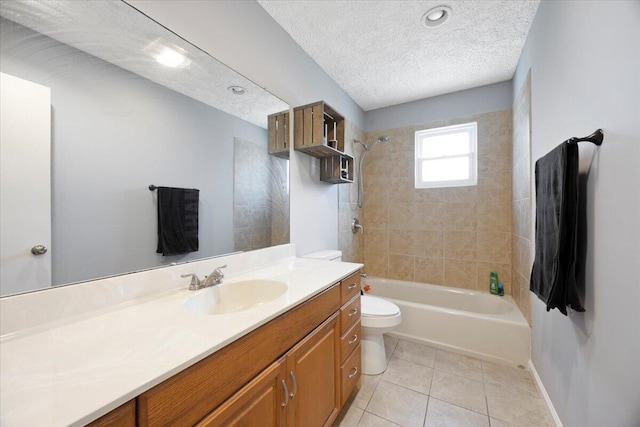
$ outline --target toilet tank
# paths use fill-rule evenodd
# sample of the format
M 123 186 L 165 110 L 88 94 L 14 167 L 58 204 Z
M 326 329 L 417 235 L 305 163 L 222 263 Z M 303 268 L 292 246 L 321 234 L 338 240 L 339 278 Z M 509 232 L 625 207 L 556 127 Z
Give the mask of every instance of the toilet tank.
M 334 261 L 341 261 L 342 252 L 338 250 L 325 250 L 323 251 L 315 252 L 310 254 L 304 255 L 303 258 L 321 259 L 325 260 Z

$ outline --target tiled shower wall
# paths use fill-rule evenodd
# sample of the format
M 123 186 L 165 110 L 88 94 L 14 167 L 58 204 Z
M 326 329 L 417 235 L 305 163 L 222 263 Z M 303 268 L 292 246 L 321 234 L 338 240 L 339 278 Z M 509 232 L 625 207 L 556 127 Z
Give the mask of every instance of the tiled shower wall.
M 290 242 L 289 231 L 289 201 L 288 160 L 268 155 L 266 145 L 261 145 L 234 137 L 234 212 L 233 217 L 234 251 L 244 251 L 262 248 Z
M 530 141 L 531 132 L 530 119 L 531 83 L 530 72 L 518 93 L 513 106 L 513 191 L 512 222 L 513 226 L 512 241 L 512 296 L 531 325 L 531 306 L 529 286 L 530 274 L 533 261 L 533 238 L 531 196 L 531 158 Z
M 343 254 L 343 261 L 364 263 L 363 240 L 363 236 L 362 231 L 354 235 L 351 230 L 351 223 L 353 218 L 358 218 L 361 222 L 363 218 L 362 214 L 363 210 L 357 207 L 357 192 L 358 178 L 355 176 L 354 183 L 350 184 L 339 184 L 339 215 L 338 219 L 339 227 L 339 248 Z M 345 152 L 355 157 L 355 163 L 357 163 L 359 154 L 362 148 L 361 146 L 354 147 L 354 139 L 363 141 L 364 136 L 363 132 L 350 122 L 345 121 Z M 357 175 L 357 164 L 354 164 L 354 174 Z
M 451 120 L 430 122 L 425 124 L 365 133 L 365 139 L 369 144 L 381 135 L 389 135 L 389 142 L 377 144 L 368 154 L 364 162 L 364 259 L 366 273 L 375 276 L 481 290 L 489 290 L 489 271 L 497 271 L 506 293 L 511 294 L 511 230 L 512 117 L 510 109 Z M 414 189 L 414 132 L 419 130 L 464 123 L 473 121 L 478 123 L 478 186 L 425 189 Z

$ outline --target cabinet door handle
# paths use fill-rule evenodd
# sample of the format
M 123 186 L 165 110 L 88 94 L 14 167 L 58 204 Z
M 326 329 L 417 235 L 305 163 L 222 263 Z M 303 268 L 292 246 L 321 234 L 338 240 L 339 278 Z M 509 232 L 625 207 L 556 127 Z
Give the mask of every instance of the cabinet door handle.
M 290 375 L 293 385 L 293 389 L 292 393 L 289 394 L 290 398 L 293 399 L 297 392 L 297 383 L 295 375 L 293 371 L 290 371 Z
M 348 313 L 348 317 L 351 317 L 357 314 L 359 309 L 355 308 L 353 309 Z
M 353 283 L 353 284 L 348 286 L 347 288 L 348 290 L 352 290 L 356 288 L 357 287 L 357 283 Z
M 284 401 L 281 405 L 282 408 L 284 408 L 287 406 L 289 398 L 289 394 L 287 386 L 285 380 L 282 380 L 282 384 L 284 393 Z
M 354 343 L 358 340 L 358 336 L 359 335 L 355 334 L 354 335 L 348 342 L 349 346 L 350 345 Z
M 358 371 L 358 367 L 357 366 L 352 369 L 353 373 L 350 373 L 348 376 L 349 379 L 352 378 L 357 375 Z

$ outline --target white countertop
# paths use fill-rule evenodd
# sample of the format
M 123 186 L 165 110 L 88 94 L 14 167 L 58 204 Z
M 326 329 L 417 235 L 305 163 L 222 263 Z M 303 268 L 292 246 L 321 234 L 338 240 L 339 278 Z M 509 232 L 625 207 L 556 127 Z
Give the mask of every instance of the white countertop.
M 5 337 L 0 344 L 0 423 L 3 427 L 18 426 L 51 426 L 84 425 L 96 419 L 304 301 L 361 268 L 361 264 L 334 262 L 300 258 L 289 258 L 259 270 L 227 276 L 224 281 L 227 286 L 238 281 L 257 278 L 281 281 L 288 284 L 288 292 L 275 300 L 246 311 L 220 315 L 195 315 L 181 311 L 182 302 L 199 291 L 190 291 L 185 288 L 168 291 L 108 308 L 66 323 L 57 322 L 35 328 L 29 332 Z

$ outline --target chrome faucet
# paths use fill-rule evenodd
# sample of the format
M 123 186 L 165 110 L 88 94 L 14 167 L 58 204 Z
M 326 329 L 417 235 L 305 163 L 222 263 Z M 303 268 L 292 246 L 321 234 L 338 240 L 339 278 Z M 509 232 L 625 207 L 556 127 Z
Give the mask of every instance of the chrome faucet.
M 182 279 L 183 278 L 191 277 L 191 282 L 188 290 L 196 290 L 216 285 L 221 284 L 224 277 L 224 273 L 220 270 L 227 267 L 227 265 L 223 265 L 216 268 L 214 270 L 209 276 L 206 276 L 204 280 L 200 280 L 197 275 L 193 273 L 185 274 L 181 275 Z

